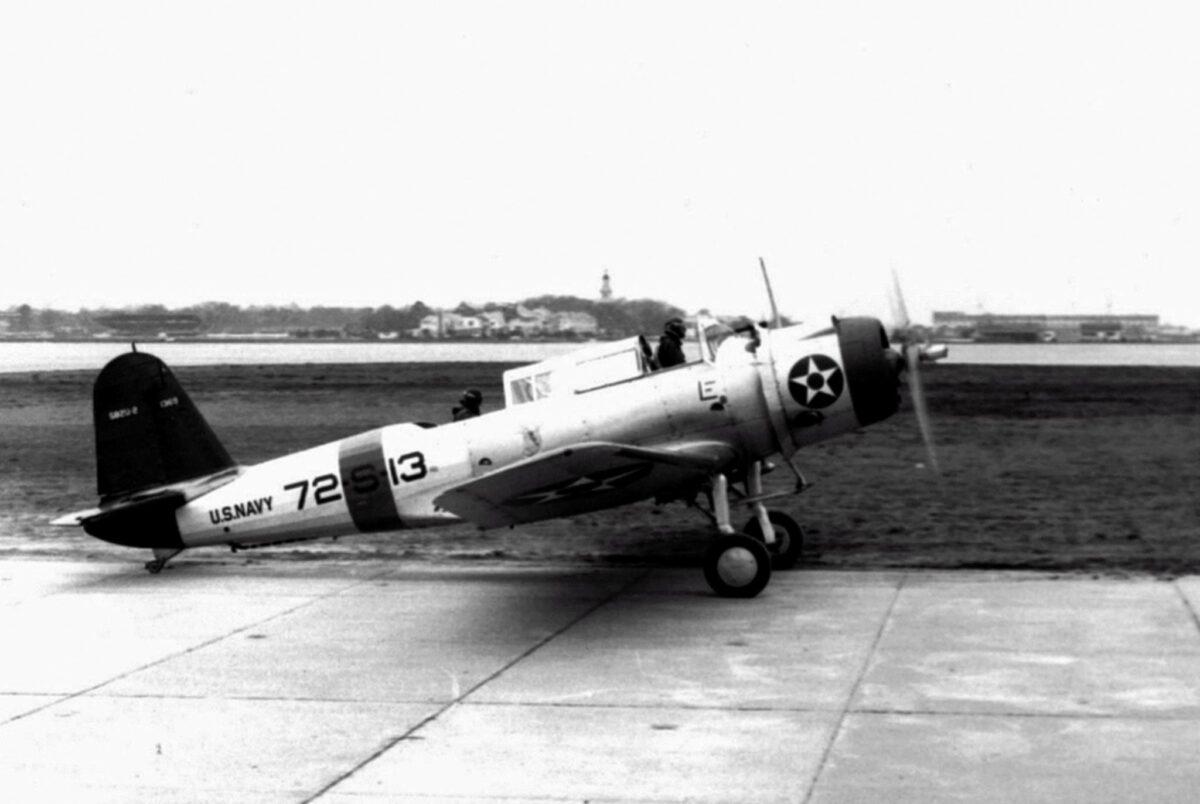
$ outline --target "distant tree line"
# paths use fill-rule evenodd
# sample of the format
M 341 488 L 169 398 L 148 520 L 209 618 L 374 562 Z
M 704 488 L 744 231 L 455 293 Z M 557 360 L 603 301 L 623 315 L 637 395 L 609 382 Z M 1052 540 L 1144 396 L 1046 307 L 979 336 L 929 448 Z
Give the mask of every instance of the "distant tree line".
M 214 334 L 336 332 L 347 336 L 374 337 L 381 333 L 407 333 L 417 328 L 422 319 L 437 311 L 419 300 L 407 306 L 354 307 L 274 305 L 244 307 L 230 303 L 213 301 L 179 308 L 152 305 L 77 310 L 38 309 L 25 304 L 9 308 L 3 316 L 8 334 L 71 336 L 96 334 L 105 330 L 98 320 L 112 313 L 165 314 L 195 314 L 203 323 L 203 331 Z M 461 303 L 452 311 L 471 316 L 485 311 L 502 310 L 508 318 L 517 315 L 518 305 L 530 309 L 542 307 L 554 312 L 581 311 L 595 316 L 602 334 L 617 337 L 637 333 L 658 334 L 667 318 L 686 315 L 681 308 L 662 301 L 647 299 L 617 299 L 604 302 L 571 296 L 542 295 L 515 302 L 491 302 L 479 305 Z

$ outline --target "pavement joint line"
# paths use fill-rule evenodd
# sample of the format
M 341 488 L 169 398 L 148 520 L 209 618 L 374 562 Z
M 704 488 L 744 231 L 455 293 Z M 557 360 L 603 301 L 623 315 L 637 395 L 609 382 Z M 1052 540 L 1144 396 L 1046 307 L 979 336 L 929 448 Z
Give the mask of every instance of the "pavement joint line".
M 1024 649 L 981 646 L 962 649 L 931 651 L 910 645 L 891 648 L 891 653 L 900 656 L 915 654 L 919 655 L 946 654 L 976 654 L 994 656 L 1020 656 L 1039 657 L 1044 656 L 1067 657 L 1076 660 L 1084 661 L 1091 659 L 1111 657 L 1191 657 L 1197 654 L 1199 648 L 1195 647 L 1159 652 L 1138 651 L 1126 648 L 1102 648 L 1078 650 L 1055 650 L 1048 648 L 1038 648 Z
M 652 711 L 743 712 L 840 712 L 840 707 L 777 705 L 730 705 L 663 704 L 575 703 L 544 701 L 459 701 L 462 706 L 485 707 L 591 709 Z M 445 699 L 342 698 L 305 696 L 222 695 L 167 693 L 117 693 L 95 692 L 91 697 L 118 700 L 176 700 L 197 701 L 201 700 L 349 704 L 388 705 L 435 705 L 448 703 Z M 0 690 L 0 697 L 48 697 L 43 693 L 28 693 L 24 692 L 6 693 Z M 53 693 L 62 697 L 67 693 Z
M 470 707 L 573 709 L 590 709 L 646 711 L 717 712 L 763 712 L 824 713 L 841 711 L 841 707 L 835 706 L 826 707 L 816 706 L 764 705 L 760 706 L 746 705 L 723 706 L 719 705 L 678 704 L 598 703 L 577 703 L 534 701 L 527 702 L 517 701 L 463 701 L 461 705 Z
M 385 741 L 382 746 L 317 790 L 311 795 L 301 800 L 300 804 L 311 804 L 401 743 L 412 738 L 416 733 L 455 707 L 465 702 L 468 697 L 506 672 L 626 592 L 653 572 L 653 568 L 648 568 L 637 574 L 626 583 L 602 598 L 555 631 L 539 640 L 526 650 L 504 664 L 493 673 L 481 680 L 401 734 Z
M 964 717 L 1033 718 L 1164 721 L 1200 721 L 1200 714 L 1093 712 L 1042 712 L 1020 711 L 993 712 L 958 709 L 921 709 L 857 708 L 851 707 L 846 714 L 865 715 L 907 715 Z M 825 713 L 843 711 L 842 707 L 780 705 L 776 706 L 730 706 L 683 704 L 632 704 L 539 702 L 479 701 L 464 701 L 462 705 L 481 707 L 505 707 L 603 709 L 612 710 L 625 709 L 641 711 L 758 712 Z
M 1177 580 L 1172 582 L 1172 584 L 1178 596 L 1189 615 L 1198 632 L 1200 632 L 1200 616 L 1192 605 L 1190 600 L 1180 587 Z
M 1071 720 L 1120 720 L 1154 722 L 1200 722 L 1200 715 L 1135 713 L 1055 712 L 1010 711 L 1006 712 L 961 710 L 894 709 L 878 708 L 850 709 L 850 714 L 861 715 L 884 715 L 983 718 L 1048 719 Z
M 134 674 L 202 649 L 234 636 L 295 612 L 322 600 L 336 596 L 356 586 L 374 579 L 361 579 L 335 590 L 314 596 L 285 610 L 229 631 L 225 633 L 131 669 L 86 688 L 67 694 L 29 711 L 20 713 L 1 722 L 0 729 L 65 702 L 81 697 Z
M 202 700 L 225 701 L 282 702 L 344 704 L 362 703 L 372 705 L 430 705 L 444 703 L 444 699 L 397 699 L 375 698 L 346 698 L 302 696 L 234 695 L 225 695 L 166 693 L 128 693 L 94 692 L 91 697 L 118 700 L 175 700 L 198 701 Z
M 902 574 L 896 584 L 896 587 L 869 649 L 834 727 L 802 801 L 806 804 L 811 801 L 813 794 L 838 738 L 842 732 L 847 716 L 851 711 L 853 703 L 861 687 L 884 634 L 892 618 L 894 610 L 905 584 L 908 574 Z
M 488 794 L 480 796 L 473 796 L 470 800 L 476 802 L 545 802 L 545 804 L 603 804 L 679 804 L 679 799 L 652 797 L 625 798 L 618 795 L 595 798 L 583 798 L 576 796 L 534 795 L 508 795 Z M 368 804 L 372 802 L 401 800 L 406 801 L 426 801 L 435 804 L 448 801 L 460 801 L 464 799 L 452 797 L 448 798 L 440 793 L 405 793 L 402 798 L 398 799 L 375 793 L 361 792 L 346 792 L 338 795 L 354 798 L 359 798 Z

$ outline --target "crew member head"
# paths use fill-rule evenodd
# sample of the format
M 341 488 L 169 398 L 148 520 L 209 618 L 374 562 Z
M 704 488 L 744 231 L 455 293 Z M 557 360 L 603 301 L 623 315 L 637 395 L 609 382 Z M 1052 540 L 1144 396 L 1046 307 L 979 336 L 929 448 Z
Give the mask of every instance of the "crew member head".
M 481 415 L 482 393 L 476 389 L 467 389 L 462 395 L 459 400 L 459 404 L 452 409 L 452 417 L 454 421 L 458 421 L 475 417 Z
M 479 410 L 483 399 L 481 392 L 476 389 L 469 389 L 464 392 L 460 398 L 460 404 L 464 407 L 477 411 Z

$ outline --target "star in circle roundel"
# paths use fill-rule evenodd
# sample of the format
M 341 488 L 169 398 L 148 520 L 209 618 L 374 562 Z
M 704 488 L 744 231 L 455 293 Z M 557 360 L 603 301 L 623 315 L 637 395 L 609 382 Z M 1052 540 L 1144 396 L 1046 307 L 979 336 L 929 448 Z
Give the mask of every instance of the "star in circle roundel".
M 841 396 L 845 386 L 844 373 L 835 360 L 823 354 L 813 354 L 800 359 L 794 364 L 789 373 L 787 385 L 791 396 L 800 404 L 809 408 L 818 409 L 830 406 Z

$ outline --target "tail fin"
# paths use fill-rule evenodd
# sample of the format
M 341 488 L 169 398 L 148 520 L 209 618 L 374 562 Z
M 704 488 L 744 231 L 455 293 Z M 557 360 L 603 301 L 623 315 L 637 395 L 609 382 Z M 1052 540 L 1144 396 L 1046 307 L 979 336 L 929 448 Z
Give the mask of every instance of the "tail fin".
M 150 354 L 131 352 L 117 357 L 104 367 L 94 385 L 93 403 L 96 443 L 98 489 L 103 504 L 133 492 L 208 475 L 235 466 L 231 458 L 164 362 Z

